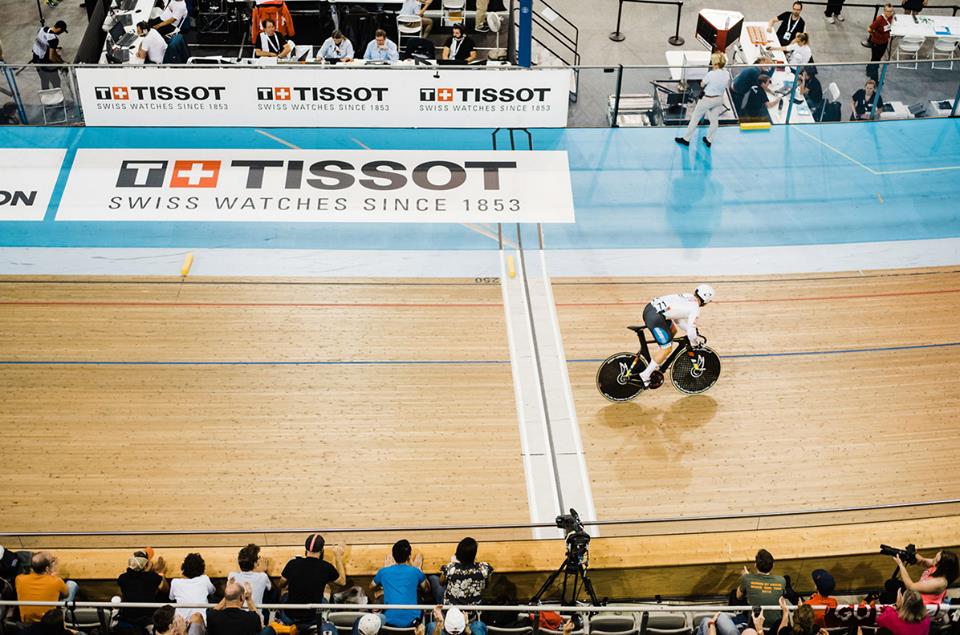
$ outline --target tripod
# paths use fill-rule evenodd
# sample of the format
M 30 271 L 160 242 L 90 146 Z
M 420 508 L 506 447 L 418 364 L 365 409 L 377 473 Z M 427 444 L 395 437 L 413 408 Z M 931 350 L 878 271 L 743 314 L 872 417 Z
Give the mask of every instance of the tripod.
M 544 594 L 551 588 L 561 574 L 564 574 L 560 587 L 561 592 L 560 603 L 564 605 L 575 606 L 581 591 L 586 591 L 593 606 L 602 606 L 596 595 L 591 581 L 587 573 L 586 553 L 575 559 L 568 550 L 565 560 L 559 568 L 550 575 L 541 587 L 530 600 L 531 605 L 539 603 Z M 567 594 L 569 586 L 571 593 L 568 601 Z M 572 576 L 572 584 L 569 583 Z

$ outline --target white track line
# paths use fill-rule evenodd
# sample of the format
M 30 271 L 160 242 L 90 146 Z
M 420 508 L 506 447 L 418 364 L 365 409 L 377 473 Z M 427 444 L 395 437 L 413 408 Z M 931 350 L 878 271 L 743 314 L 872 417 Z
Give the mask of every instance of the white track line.
M 960 170 L 960 166 L 947 166 L 916 168 L 912 169 L 886 170 L 877 170 L 869 167 L 840 150 L 803 130 L 801 127 L 797 126 L 796 131 L 813 140 L 858 166 L 875 176 L 879 176 L 905 174 L 914 174 L 932 172 L 949 171 Z
M 905 174 L 932 172 L 947 171 L 960 170 L 960 166 L 944 166 L 942 167 L 921 168 L 897 170 L 875 171 L 875 174 L 880 175 Z
M 869 167 L 845 153 L 831 145 L 804 131 L 800 126 L 796 126 L 796 131 L 801 134 L 813 140 L 863 169 L 873 175 L 878 175 L 877 171 Z
M 302 150 L 302 148 L 281 138 L 260 129 L 255 129 L 255 133 L 256 132 L 273 140 L 292 149 Z

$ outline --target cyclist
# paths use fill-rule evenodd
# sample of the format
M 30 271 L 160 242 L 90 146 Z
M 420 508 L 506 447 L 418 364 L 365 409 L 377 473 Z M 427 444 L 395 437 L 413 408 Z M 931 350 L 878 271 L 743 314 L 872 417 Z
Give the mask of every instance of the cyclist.
M 704 339 L 698 335 L 696 323 L 702 307 L 710 302 L 716 296 L 713 287 L 708 284 L 699 284 L 693 294 L 687 293 L 666 295 L 655 298 L 645 306 L 643 313 L 644 323 L 658 344 L 657 350 L 651 353 L 651 359 L 647 366 L 640 374 L 645 386 L 649 387 L 651 375 L 670 354 L 673 340 L 679 328 L 685 331 L 693 348 L 703 345 Z

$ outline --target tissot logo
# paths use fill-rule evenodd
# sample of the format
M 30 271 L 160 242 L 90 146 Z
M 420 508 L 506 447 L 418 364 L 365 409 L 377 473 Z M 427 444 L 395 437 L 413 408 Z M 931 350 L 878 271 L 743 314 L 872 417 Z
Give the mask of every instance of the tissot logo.
M 129 86 L 120 85 L 116 86 L 94 86 L 95 99 L 102 101 L 128 101 L 132 100 L 141 101 L 223 101 L 224 86 Z
M 162 188 L 165 184 L 171 188 L 215 188 L 218 183 L 221 164 L 220 160 L 174 160 L 168 184 L 166 183 L 169 161 L 163 160 L 152 161 L 148 160 L 130 160 L 122 162 L 116 183 L 117 187 L 132 188 Z
M 351 101 L 364 102 L 383 102 L 389 89 L 385 87 L 342 87 L 324 86 L 320 87 L 312 86 L 281 86 L 277 87 L 257 87 L 257 100 L 262 101 L 330 102 L 335 101 L 347 102 Z
M 519 102 L 523 103 L 532 102 L 540 103 L 544 102 L 551 91 L 551 88 L 475 88 L 453 87 L 442 87 L 438 88 L 420 88 L 420 102 L 450 102 L 473 103 L 508 103 Z

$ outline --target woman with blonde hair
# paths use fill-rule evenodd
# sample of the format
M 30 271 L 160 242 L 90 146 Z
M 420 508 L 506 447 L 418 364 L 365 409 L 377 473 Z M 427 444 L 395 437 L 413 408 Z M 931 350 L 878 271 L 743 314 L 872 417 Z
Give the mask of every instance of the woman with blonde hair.
M 674 140 L 681 145 L 688 146 L 695 132 L 703 117 L 707 116 L 710 122 L 707 134 L 703 138 L 706 147 L 711 148 L 713 138 L 719 126 L 719 117 L 724 107 L 723 96 L 730 85 L 732 80 L 729 72 L 725 70 L 726 58 L 724 54 L 718 52 L 711 55 L 711 69 L 702 80 L 703 96 L 698 102 L 693 112 L 688 126 L 684 135 Z
M 877 617 L 876 622 L 877 626 L 888 630 L 894 635 L 928 635 L 930 627 L 930 618 L 926 613 L 924 602 L 919 592 L 907 588 L 907 590 L 898 592 L 896 607 L 886 606 Z

